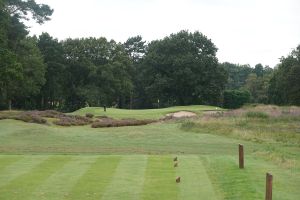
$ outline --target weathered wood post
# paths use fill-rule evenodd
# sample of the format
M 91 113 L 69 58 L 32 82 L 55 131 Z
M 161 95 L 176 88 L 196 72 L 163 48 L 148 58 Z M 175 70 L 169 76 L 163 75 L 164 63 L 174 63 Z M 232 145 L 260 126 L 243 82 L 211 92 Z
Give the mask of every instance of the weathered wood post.
M 178 163 L 177 161 L 174 163 L 174 167 L 178 167 Z
M 273 177 L 270 173 L 266 173 L 266 189 L 265 200 L 272 200 L 272 183 Z
M 178 158 L 176 156 L 173 160 L 174 162 L 178 161 Z
M 239 144 L 239 168 L 242 169 L 244 168 L 244 152 L 243 145 L 241 144 Z

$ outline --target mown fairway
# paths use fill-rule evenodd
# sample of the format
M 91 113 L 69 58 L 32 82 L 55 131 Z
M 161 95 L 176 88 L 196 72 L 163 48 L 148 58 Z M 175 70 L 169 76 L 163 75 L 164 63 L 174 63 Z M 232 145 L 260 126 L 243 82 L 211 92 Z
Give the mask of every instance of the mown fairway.
M 265 185 L 265 172 L 271 172 L 274 177 L 273 199 L 287 199 L 294 200 L 299 198 L 300 176 L 300 151 L 299 144 L 288 142 L 249 140 L 239 136 L 232 136 L 227 134 L 228 128 L 224 121 L 224 135 L 221 134 L 220 129 L 213 127 L 218 131 L 215 135 L 206 125 L 203 129 L 198 126 L 191 131 L 181 127 L 181 122 L 161 122 L 144 126 L 94 129 L 89 126 L 73 127 L 60 127 L 52 124 L 46 125 L 33 124 L 12 120 L 0 120 L 0 200 L 22 200 L 99 199 L 182 199 L 186 200 L 195 199 L 230 199 L 243 200 L 264 199 Z M 244 170 L 238 169 L 237 149 L 238 143 L 244 143 L 246 157 Z M 281 127 L 289 127 L 290 134 L 299 130 L 297 125 L 293 130 L 290 123 L 286 122 Z M 178 168 L 173 167 L 173 156 L 178 156 L 179 164 Z M 174 179 L 178 176 L 182 177 L 181 183 L 177 184 Z M 298 141 L 297 137 L 285 139 Z M 157 116 L 164 115 L 155 110 Z M 233 127 L 232 123 L 227 125 Z M 201 113 L 200 109 L 196 112 Z

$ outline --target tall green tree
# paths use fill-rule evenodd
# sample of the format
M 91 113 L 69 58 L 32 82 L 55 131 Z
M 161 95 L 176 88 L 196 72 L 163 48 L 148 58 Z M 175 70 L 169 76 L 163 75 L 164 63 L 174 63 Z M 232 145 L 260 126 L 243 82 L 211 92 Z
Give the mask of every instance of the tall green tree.
M 258 64 L 256 64 L 254 70 L 255 73 L 257 77 L 262 77 L 264 74 L 264 68 L 262 64 L 260 63 Z
M 109 106 L 113 105 L 117 105 L 120 107 L 125 107 L 128 103 L 133 86 L 131 77 L 132 65 L 131 61 L 125 50 L 123 45 L 112 40 L 108 41 L 104 38 L 84 38 L 82 39 L 69 39 L 63 42 L 64 56 L 66 59 L 66 87 L 67 89 L 65 94 L 67 95 L 66 100 L 68 103 L 67 107 L 70 109 L 75 109 L 83 106 L 87 104 L 96 106 L 105 105 Z
M 227 77 L 223 68 L 219 66 L 216 56 L 217 49 L 213 43 L 205 36 L 199 32 L 190 33 L 186 31 L 181 31 L 181 32 L 168 36 L 161 40 L 154 41 L 149 44 L 143 62 L 143 73 L 145 89 L 148 100 L 148 106 L 154 105 L 159 100 L 161 104 L 165 106 L 172 105 L 184 105 L 200 103 L 205 104 L 218 104 L 221 100 L 221 95 L 224 88 Z
M 289 56 L 281 58 L 281 62 L 276 69 L 270 81 L 269 94 L 269 98 L 271 103 L 282 105 L 290 104 L 291 105 L 300 105 L 300 44 L 296 49 L 291 52 Z
M 250 92 L 251 95 L 250 102 L 255 103 L 262 103 L 267 104 L 268 102 L 268 91 L 271 74 L 266 75 L 262 76 L 257 76 L 257 74 L 253 73 L 248 76 L 248 77 L 245 84 L 242 88 Z
M 242 65 L 226 62 L 220 64 L 225 70 L 228 75 L 228 80 L 226 85 L 226 89 L 229 90 L 237 90 L 242 88 L 245 84 L 248 77 L 251 73 L 254 73 L 253 70 L 250 65 Z
M 32 97 L 39 94 L 41 88 L 44 84 L 46 80 L 45 78 L 46 66 L 44 62 L 43 57 L 37 45 L 37 37 L 27 37 L 21 41 L 18 47 L 17 54 L 17 58 L 18 62 L 22 64 L 22 68 L 23 74 L 21 81 L 16 81 L 17 89 L 17 93 L 15 97 L 16 102 L 14 103 L 20 107 L 27 107 L 29 103 L 29 108 L 32 108 L 31 104 L 34 102 Z
M 134 62 L 136 62 L 142 58 L 146 51 L 146 44 L 145 46 L 146 41 L 143 41 L 142 36 L 138 35 L 138 36 L 128 38 L 126 42 L 124 44 L 125 50 L 130 57 L 132 58 Z
M 64 82 L 66 70 L 64 54 L 63 48 L 61 44 L 58 40 L 53 38 L 47 33 L 42 33 L 39 37 L 38 42 L 38 46 L 43 56 L 45 64 L 46 64 L 47 68 L 45 75 L 46 81 L 42 88 L 39 96 L 38 101 L 40 101 L 40 108 L 45 109 L 51 108 L 52 109 L 61 106 L 64 99 Z
M 7 102 L 8 108 L 11 108 L 12 99 L 20 98 L 20 93 L 26 95 L 36 93 L 36 85 L 32 83 L 32 88 L 27 87 L 26 89 L 20 91 L 20 84 L 25 83 L 30 85 L 31 81 L 27 78 L 36 76 L 29 73 L 34 71 L 39 63 L 42 70 L 43 65 L 39 57 L 40 56 L 36 48 L 33 43 L 32 38 L 26 38 L 28 32 L 22 20 L 27 20 L 30 18 L 34 19 L 38 24 L 48 20 L 53 11 L 49 6 L 42 4 L 38 4 L 33 0 L 23 1 L 25 0 L 0 0 L 0 7 L 0 57 L 1 61 L 0 70 L 0 82 L 1 98 L 2 104 Z M 35 80 L 38 86 L 41 83 L 37 80 Z
M 132 80 L 133 84 L 132 91 L 130 91 L 130 97 L 129 108 L 131 109 L 135 107 L 139 107 L 142 103 L 143 105 L 143 100 L 142 100 L 145 95 L 143 86 L 142 85 L 140 80 L 144 80 L 140 73 L 142 65 L 141 64 L 147 48 L 146 41 L 143 40 L 142 36 L 138 35 L 138 36 L 128 38 L 126 42 L 123 44 L 126 52 L 130 58 L 132 62 L 132 70 L 130 73 Z
M 35 20 L 37 23 L 42 24 L 46 21 L 50 20 L 50 16 L 52 15 L 53 11 L 48 5 L 44 4 L 39 4 L 34 0 L 2 0 L 2 3 L 4 7 L 5 12 L 7 12 L 10 16 L 14 16 L 15 17 L 19 20 L 23 19 L 28 20 L 31 18 Z

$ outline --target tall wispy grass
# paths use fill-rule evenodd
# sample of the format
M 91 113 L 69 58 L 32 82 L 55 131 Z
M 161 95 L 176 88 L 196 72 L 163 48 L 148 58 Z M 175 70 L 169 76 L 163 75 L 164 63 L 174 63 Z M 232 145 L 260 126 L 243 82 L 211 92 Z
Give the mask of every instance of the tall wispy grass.
M 222 112 L 216 112 L 202 115 L 204 117 L 194 120 L 186 121 L 182 123 L 181 128 L 187 131 L 212 134 L 223 135 L 245 140 L 248 140 L 258 142 L 285 143 L 283 144 L 295 144 L 300 146 L 300 107 L 289 107 L 267 106 L 260 105 L 253 108 L 249 107 L 240 109 Z

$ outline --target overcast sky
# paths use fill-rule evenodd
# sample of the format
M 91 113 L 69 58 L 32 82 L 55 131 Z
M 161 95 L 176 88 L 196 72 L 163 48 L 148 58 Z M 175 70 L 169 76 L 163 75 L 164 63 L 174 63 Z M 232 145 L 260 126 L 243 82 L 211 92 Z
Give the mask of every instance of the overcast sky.
M 47 32 L 54 37 L 60 39 L 84 37 L 99 37 L 103 36 L 109 39 L 113 39 L 119 42 L 124 42 L 128 37 L 140 35 L 147 41 L 156 39 L 160 39 L 172 33 L 175 33 L 181 30 L 199 31 L 206 35 L 217 46 L 218 50 L 217 56 L 220 62 L 228 62 L 253 65 L 260 63 L 273 67 L 278 63 L 281 56 L 285 56 L 294 48 L 300 44 L 300 0 L 35 0 L 39 3 L 47 4 L 55 10 L 51 21 L 47 22 L 43 25 L 29 23 L 31 34 L 39 34 L 43 32 Z

